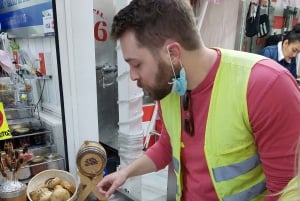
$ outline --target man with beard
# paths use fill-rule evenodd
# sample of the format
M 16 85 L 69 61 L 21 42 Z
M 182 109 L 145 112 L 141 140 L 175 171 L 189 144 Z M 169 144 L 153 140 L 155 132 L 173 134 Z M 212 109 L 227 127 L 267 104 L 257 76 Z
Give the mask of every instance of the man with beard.
M 221 200 L 232 201 L 259 200 L 272 201 L 277 199 L 276 193 L 280 191 L 293 176 L 295 149 L 300 130 L 300 92 L 295 80 L 288 71 L 272 60 L 255 54 L 217 48 L 209 48 L 204 45 L 196 25 L 192 9 L 188 1 L 176 0 L 134 0 L 114 17 L 111 35 L 113 40 L 119 40 L 124 58 L 130 67 L 130 76 L 132 80 L 137 80 L 138 86 L 146 90 L 152 98 L 158 101 L 160 117 L 164 123 L 159 140 L 141 157 L 122 169 L 107 176 L 97 185 L 98 191 L 108 197 L 130 177 L 136 176 L 162 169 L 172 162 L 176 178 L 176 200 L 199 201 L 212 201 Z

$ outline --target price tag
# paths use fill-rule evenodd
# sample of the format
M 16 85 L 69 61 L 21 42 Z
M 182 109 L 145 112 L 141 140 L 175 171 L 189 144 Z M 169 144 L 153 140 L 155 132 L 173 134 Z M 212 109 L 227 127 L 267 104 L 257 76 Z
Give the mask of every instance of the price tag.
M 12 136 L 7 122 L 4 109 L 3 104 L 4 103 L 0 102 L 0 140 L 4 140 L 7 139 L 12 138 Z

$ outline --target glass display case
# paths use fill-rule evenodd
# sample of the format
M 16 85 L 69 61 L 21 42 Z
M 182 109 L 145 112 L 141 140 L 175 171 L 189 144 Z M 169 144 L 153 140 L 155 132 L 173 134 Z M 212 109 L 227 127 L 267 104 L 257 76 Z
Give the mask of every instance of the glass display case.
M 52 131 L 46 128 L 39 117 L 39 109 L 37 104 L 34 104 L 33 95 L 32 97 L 31 87 L 26 85 L 23 87 L 10 86 L 2 83 L 0 91 L 0 102 L 3 102 L 5 114 L 12 137 L 5 140 L 0 140 L 0 144 L 1 160 L 7 155 L 7 152 L 4 148 L 6 143 L 11 143 L 16 151 L 21 153 L 25 161 L 18 172 L 18 178 L 21 182 L 26 183 L 35 175 L 44 170 L 49 169 L 65 169 L 65 158 L 57 154 L 57 148 L 54 143 Z

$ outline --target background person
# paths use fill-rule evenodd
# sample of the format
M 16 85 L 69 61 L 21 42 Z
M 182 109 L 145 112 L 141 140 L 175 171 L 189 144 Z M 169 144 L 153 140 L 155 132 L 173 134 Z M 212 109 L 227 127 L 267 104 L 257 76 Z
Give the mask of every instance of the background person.
M 283 40 L 279 42 L 275 45 L 271 45 L 264 48 L 261 53 L 262 55 L 272 59 L 276 61 L 290 71 L 290 72 L 294 77 L 296 80 L 298 77 L 297 66 L 298 62 L 297 60 L 297 56 L 300 51 L 300 24 L 296 24 L 293 29 L 289 31 L 283 36 Z
M 259 55 L 231 50 L 207 48 L 203 43 L 196 25 L 192 9 L 188 1 L 176 0 L 132 0 L 128 6 L 118 12 L 113 21 L 111 35 L 113 40 L 120 40 L 120 45 L 124 58 L 130 66 L 130 79 L 137 81 L 137 85 L 147 91 L 154 100 L 158 100 L 160 117 L 164 126 L 159 139 L 145 154 L 122 169 L 104 177 L 97 186 L 98 191 L 108 197 L 130 177 L 136 176 L 162 169 L 172 162 L 176 176 L 176 200 L 199 201 L 236 200 L 240 201 L 255 200 L 276 201 L 277 197 L 271 195 L 280 191 L 294 175 L 293 166 L 295 152 L 293 146 L 299 137 L 300 123 L 300 91 L 294 78 L 284 68 L 280 68 L 278 63 Z M 270 192 L 270 196 L 265 195 Z

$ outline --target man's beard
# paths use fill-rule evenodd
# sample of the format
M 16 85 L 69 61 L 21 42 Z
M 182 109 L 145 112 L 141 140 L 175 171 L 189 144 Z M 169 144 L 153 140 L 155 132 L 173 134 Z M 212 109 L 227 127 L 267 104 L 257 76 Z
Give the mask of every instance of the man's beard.
M 171 91 L 172 87 L 172 84 L 169 84 L 169 83 L 172 79 L 174 76 L 172 70 L 172 66 L 160 60 L 158 64 L 158 68 L 159 70 L 155 76 L 155 85 L 150 87 L 144 86 L 138 81 L 137 84 L 138 86 L 143 88 L 144 90 L 148 92 L 149 96 L 154 100 L 160 100 L 167 96 Z

